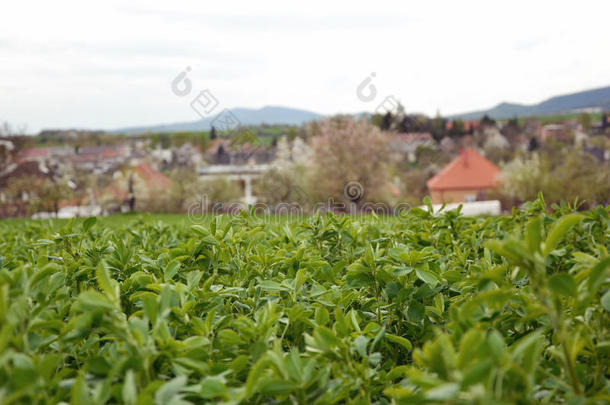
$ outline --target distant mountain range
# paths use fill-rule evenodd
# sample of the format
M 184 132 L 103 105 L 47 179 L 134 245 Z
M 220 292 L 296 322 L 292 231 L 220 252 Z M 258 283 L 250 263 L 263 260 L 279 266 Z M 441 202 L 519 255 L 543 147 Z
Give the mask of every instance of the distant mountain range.
M 322 115 L 309 111 L 285 107 L 275 106 L 266 106 L 260 109 L 240 108 L 235 108 L 230 110 L 242 126 L 253 126 L 265 124 L 274 125 L 280 124 L 287 125 L 300 125 L 304 123 L 322 118 Z M 123 133 L 168 132 L 205 131 L 210 130 L 212 123 L 222 112 L 207 118 L 195 121 L 174 123 L 151 126 L 130 127 L 118 129 L 112 132 Z
M 477 120 L 486 114 L 495 119 L 508 119 L 516 116 L 520 117 L 562 114 L 581 111 L 585 109 L 596 108 L 603 110 L 610 110 L 610 86 L 601 88 L 553 97 L 535 105 L 529 105 L 503 102 L 490 109 L 451 115 L 449 119 Z M 242 108 L 235 108 L 230 110 L 242 126 L 255 126 L 264 124 L 275 125 L 299 125 L 311 121 L 321 119 L 324 115 L 305 110 L 278 106 L 266 106 L 260 109 Z M 205 131 L 210 130 L 213 121 L 222 113 L 200 120 L 148 126 L 121 128 L 111 132 L 124 133 L 169 132 Z M 359 116 L 363 113 L 354 115 Z
M 477 120 L 486 114 L 492 118 L 497 119 L 508 119 L 516 116 L 519 117 L 549 115 L 562 114 L 581 111 L 585 109 L 594 108 L 598 108 L 604 110 L 610 109 L 610 86 L 601 88 L 583 91 L 575 93 L 553 97 L 535 105 L 528 105 L 504 102 L 490 109 L 452 115 L 447 118 L 453 119 L 460 118 L 464 120 Z

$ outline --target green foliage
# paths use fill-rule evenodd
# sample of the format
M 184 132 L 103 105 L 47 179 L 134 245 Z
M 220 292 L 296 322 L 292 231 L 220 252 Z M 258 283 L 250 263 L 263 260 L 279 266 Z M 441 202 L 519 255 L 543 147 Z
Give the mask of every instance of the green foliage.
M 201 225 L 167 224 L 137 218 L 119 227 L 105 227 L 106 218 L 66 222 L 60 229 L 47 222 L 0 222 L 0 403 L 175 404 L 202 403 L 294 404 L 527 403 L 607 403 L 610 399 L 610 302 L 609 209 L 601 207 L 578 214 L 568 205 L 559 206 L 550 214 L 541 198 L 503 218 L 464 218 L 455 210 L 436 217 L 429 210 L 413 209 L 408 216 L 386 219 L 325 215 L 278 222 L 254 215 L 216 216 Z

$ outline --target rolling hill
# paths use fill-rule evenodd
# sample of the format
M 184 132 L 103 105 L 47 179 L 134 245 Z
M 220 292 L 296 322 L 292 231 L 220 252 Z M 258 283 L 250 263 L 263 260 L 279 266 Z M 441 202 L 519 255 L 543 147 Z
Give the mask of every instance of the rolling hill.
M 464 120 L 472 120 L 479 119 L 486 114 L 495 119 L 505 119 L 514 117 L 537 116 L 560 114 L 570 113 L 589 108 L 599 108 L 603 110 L 610 109 L 610 86 L 606 87 L 583 91 L 575 93 L 553 97 L 537 104 L 531 105 L 520 104 L 503 102 L 494 107 L 489 109 L 463 113 L 449 116 L 450 119 L 460 118 Z
M 230 110 L 243 126 L 267 124 L 272 125 L 276 124 L 293 125 L 300 125 L 307 122 L 324 117 L 322 115 L 309 111 L 285 107 L 275 106 L 266 106 L 260 109 L 240 108 L 235 108 Z M 130 127 L 117 129 L 112 132 L 124 133 L 165 132 L 208 131 L 211 127 L 212 123 L 220 113 L 211 117 L 195 121 L 165 124 L 150 126 Z

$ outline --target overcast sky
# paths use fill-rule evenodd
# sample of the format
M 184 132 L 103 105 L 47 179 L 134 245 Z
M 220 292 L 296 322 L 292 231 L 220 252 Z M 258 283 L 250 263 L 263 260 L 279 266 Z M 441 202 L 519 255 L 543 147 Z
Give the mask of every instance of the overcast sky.
M 365 1 L 242 1 L 155 1 L 151 0 L 109 1 L 18 1 L 3 2 L 0 11 L 0 119 L 36 132 L 42 128 L 111 128 L 193 120 L 197 119 L 186 98 L 171 93 L 170 82 L 188 66 L 194 90 L 209 89 L 224 108 L 281 105 L 325 113 L 371 111 L 389 94 L 401 100 L 407 111 L 448 114 L 490 107 L 501 101 L 535 103 L 553 95 L 610 85 L 610 36 L 608 32 L 609 2 L 514 1 L 508 2 L 474 1 Z M 358 85 L 373 72 L 377 98 L 366 103 L 355 96 Z

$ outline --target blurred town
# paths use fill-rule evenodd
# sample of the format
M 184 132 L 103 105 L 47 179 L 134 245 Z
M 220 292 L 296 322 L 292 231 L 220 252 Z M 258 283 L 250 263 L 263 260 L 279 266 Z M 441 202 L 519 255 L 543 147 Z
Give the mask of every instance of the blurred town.
M 65 217 L 103 215 L 119 212 L 186 212 L 191 204 L 204 195 L 208 210 L 230 203 L 263 204 L 273 211 L 283 203 L 295 203 L 311 211 L 319 201 L 341 202 L 366 210 L 366 202 L 420 205 L 427 194 L 435 204 L 486 201 L 498 201 L 498 209 L 505 211 L 535 198 L 540 191 L 548 203 L 578 200 L 586 207 L 610 203 L 610 114 L 602 111 L 580 112 L 565 115 L 495 120 L 487 116 L 468 121 L 406 113 L 400 105 L 396 110 L 382 114 L 330 117 L 296 126 L 266 125 L 241 127 L 224 134 L 212 127 L 211 131 L 195 132 L 123 134 L 81 130 L 44 130 L 36 135 L 26 135 L 5 122 L 0 133 L 0 217 Z M 354 181 L 362 188 L 354 195 L 346 192 L 345 185 Z

